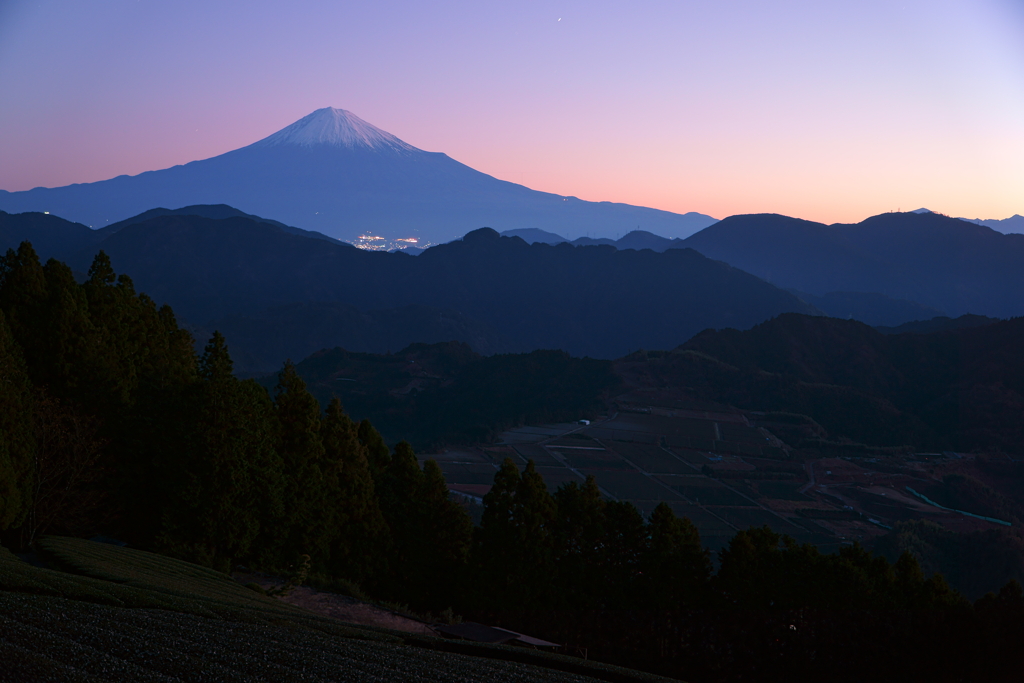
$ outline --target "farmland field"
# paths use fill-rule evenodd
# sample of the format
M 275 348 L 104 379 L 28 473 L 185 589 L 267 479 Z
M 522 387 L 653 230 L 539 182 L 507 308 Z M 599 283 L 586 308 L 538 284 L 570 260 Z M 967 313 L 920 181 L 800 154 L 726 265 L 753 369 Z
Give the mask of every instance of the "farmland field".
M 553 493 L 561 486 L 570 482 L 583 483 L 583 479 L 576 474 L 570 469 L 563 466 L 555 467 L 539 466 L 535 469 L 542 476 L 549 491 Z
M 654 474 L 693 474 L 695 469 L 659 447 L 643 444 L 636 444 L 617 442 L 609 443 L 609 447 L 630 461 L 643 471 Z
M 592 470 L 580 469 L 584 475 L 593 475 L 601 487 L 609 491 L 612 495 L 621 500 L 680 500 L 679 496 L 646 475 L 635 471 L 628 472 L 600 470 Z
M 627 472 L 636 472 L 636 470 L 618 455 L 607 451 L 573 450 L 559 451 L 570 466 L 577 469 L 602 470 L 611 470 Z
M 758 481 L 757 486 L 758 492 L 765 498 L 790 501 L 808 501 L 812 499 L 798 491 L 803 486 L 803 482 L 785 481 Z
M 732 490 L 707 477 L 695 476 L 682 476 L 662 475 L 657 478 L 693 503 L 705 505 L 728 505 L 753 506 L 753 503 Z
M 804 530 L 796 527 L 772 513 L 761 508 L 749 507 L 736 507 L 722 506 L 710 508 L 714 513 L 723 518 L 732 525 L 740 529 L 746 529 L 752 527 L 759 527 L 767 525 L 777 532 L 792 535 Z
M 536 466 L 562 466 L 562 463 L 556 459 L 542 446 L 534 444 L 516 444 L 514 447 L 516 451 L 521 457 L 524 463 L 529 460 L 533 460 Z

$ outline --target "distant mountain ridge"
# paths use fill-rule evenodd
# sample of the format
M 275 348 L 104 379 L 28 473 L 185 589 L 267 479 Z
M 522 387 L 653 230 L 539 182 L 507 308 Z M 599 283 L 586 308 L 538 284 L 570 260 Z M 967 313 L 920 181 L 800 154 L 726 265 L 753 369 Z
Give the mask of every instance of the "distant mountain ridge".
M 418 256 L 361 250 L 304 234 L 293 234 L 270 222 L 239 215 L 219 219 L 162 211 L 158 215 L 101 233 L 71 224 L 74 230 L 89 237 L 106 234 L 102 242 L 86 244 L 63 257 L 74 270 L 86 272 L 99 248 L 107 253 L 116 271 L 131 275 L 137 289 L 174 308 L 178 315 L 198 330 L 215 324 L 235 328 L 237 341 L 248 345 L 249 371 L 273 369 L 285 358 L 272 359 L 275 354 L 299 359 L 319 346 L 332 347 L 352 339 L 371 347 L 349 350 L 383 352 L 393 344 L 406 344 L 417 331 L 428 331 L 432 341 L 450 335 L 486 351 L 513 352 L 560 348 L 577 356 L 612 358 L 637 348 L 672 347 L 708 327 L 747 327 L 785 311 L 819 313 L 816 308 L 754 276 L 682 248 L 659 253 L 616 249 L 607 246 L 531 245 L 488 228 L 471 231 L 460 240 L 428 249 Z
M 821 296 L 834 292 L 875 292 L 894 299 L 908 300 L 955 317 L 969 313 L 1001 318 L 1024 315 L 1024 235 L 1005 235 L 981 225 L 933 213 L 884 213 L 855 224 L 828 225 L 772 214 L 731 216 L 684 240 L 683 244 L 713 259 L 724 261 L 784 288 Z
M 122 176 L 98 182 L 16 192 L 0 191 L 0 209 L 9 212 L 46 211 L 94 228 L 102 228 L 155 207 L 228 204 L 249 213 L 347 241 L 367 232 L 393 237 L 418 237 L 421 244 L 447 242 L 483 225 L 502 230 L 528 227 L 571 234 L 616 235 L 635 225 L 677 238 L 689 235 L 716 221 L 709 216 L 693 212 L 682 214 L 609 202 L 593 202 L 534 190 L 481 173 L 442 154 L 423 151 L 343 110 L 324 107 L 260 141 L 215 157 L 133 176 Z
M 1024 233 L 1024 216 L 1016 213 L 1014 216 L 1004 219 L 973 219 L 961 218 L 963 220 L 984 226 L 1005 234 L 1016 233 Z

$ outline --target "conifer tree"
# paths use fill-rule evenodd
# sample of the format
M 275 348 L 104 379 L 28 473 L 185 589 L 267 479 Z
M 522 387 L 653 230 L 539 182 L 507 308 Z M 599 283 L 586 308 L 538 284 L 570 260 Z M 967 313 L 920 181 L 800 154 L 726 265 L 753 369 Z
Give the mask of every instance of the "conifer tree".
M 452 606 L 450 602 L 461 579 L 461 574 L 468 561 L 472 540 L 473 526 L 469 516 L 461 505 L 452 500 L 442 471 L 435 460 L 430 459 L 424 462 L 421 490 L 423 538 L 426 542 L 419 555 L 422 569 L 419 591 L 428 608 L 439 609 Z
M 481 576 L 485 576 L 490 586 L 478 586 L 477 599 L 483 606 L 492 609 L 513 606 L 522 609 L 530 609 L 545 605 L 552 595 L 552 575 L 555 564 L 554 545 L 556 506 L 532 460 L 520 475 L 513 461 L 507 458 L 497 473 L 491 490 L 484 498 L 484 512 L 475 547 L 475 561 Z
M 188 398 L 193 414 L 184 456 L 172 475 L 172 503 L 163 513 L 163 530 L 156 542 L 174 554 L 226 571 L 230 569 L 233 559 L 246 556 L 263 523 L 280 516 L 281 465 L 275 450 L 270 425 L 273 418 L 273 406 L 265 390 L 253 381 L 239 382 L 232 374 L 232 362 L 223 336 L 216 331 L 199 362 L 200 380 Z
M 47 295 L 46 278 L 37 255 L 29 242 L 22 242 L 17 251 L 9 249 L 0 262 L 0 309 L 5 313 L 10 332 L 25 356 L 26 367 L 30 376 L 38 383 L 38 375 L 46 359 L 46 331 L 43 326 Z
M 360 422 L 358 429 L 358 437 L 360 441 L 366 448 L 366 455 L 371 473 L 376 481 L 381 481 L 386 475 L 391 459 L 389 450 L 382 437 L 369 421 L 365 419 Z
M 554 568 L 554 539 L 556 508 L 554 500 L 548 491 L 541 475 L 536 471 L 534 461 L 530 459 L 521 476 L 514 499 L 512 515 L 516 531 L 517 560 L 521 594 L 524 607 L 543 607 L 551 593 L 551 578 Z
M 32 391 L 20 349 L 11 334 L 4 313 L 0 309 L 0 532 L 22 524 L 32 504 L 32 491 L 34 486 L 33 465 L 36 446 L 32 428 Z
M 321 429 L 324 450 L 323 473 L 327 504 L 327 526 L 330 531 L 329 573 L 366 585 L 387 573 L 387 556 L 390 551 L 389 531 L 379 506 L 374 482 L 366 456 L 366 448 L 359 440 L 357 427 L 343 410 L 340 401 L 335 397 L 328 405 Z
M 422 554 L 423 542 L 423 507 L 420 500 L 423 478 L 423 473 L 419 466 L 412 448 L 407 442 L 403 441 L 396 445 L 386 471 L 380 476 L 378 491 L 380 508 L 388 525 L 393 544 L 389 564 L 391 576 L 391 593 L 408 602 L 411 592 L 410 585 L 416 581 L 417 563 Z
M 589 475 L 582 486 L 574 481 L 559 487 L 554 496 L 557 509 L 556 531 L 558 600 L 571 608 L 589 607 L 593 602 L 594 596 L 598 595 L 602 585 L 601 549 L 604 543 L 605 503 L 593 475 Z
M 390 530 L 393 544 L 390 562 L 391 582 L 389 593 L 400 600 L 429 609 L 451 605 L 440 605 L 453 575 L 460 571 L 467 560 L 471 538 L 472 525 L 465 511 L 449 499 L 448 488 L 436 463 L 431 461 L 421 470 L 412 447 L 404 441 L 396 445 L 380 487 L 380 506 Z
M 711 571 L 710 553 L 702 547 L 698 530 L 687 518 L 678 518 L 667 504 L 662 501 L 651 514 L 647 529 L 647 543 L 641 563 L 642 574 L 644 581 L 643 591 L 646 604 L 650 607 L 677 608 L 686 605 L 692 605 L 702 600 Z
M 515 495 L 521 481 L 520 472 L 511 458 L 506 458 L 495 475 L 491 489 L 483 498 L 484 508 L 480 527 L 475 532 L 473 550 L 473 564 L 477 581 L 474 586 L 474 603 L 486 609 L 499 609 L 506 606 L 514 599 L 510 593 L 516 589 L 516 533 L 513 511 Z
M 284 516 L 270 533 L 278 537 L 274 539 L 265 536 L 261 544 L 269 548 L 275 541 L 280 544 L 280 565 L 292 563 L 300 554 L 310 554 L 313 566 L 322 569 L 329 553 L 331 539 L 329 535 L 327 505 L 323 472 L 324 448 L 321 438 L 320 407 L 295 370 L 295 365 L 288 361 L 280 373 L 274 398 L 277 436 L 276 449 L 281 459 L 284 474 L 282 497 Z

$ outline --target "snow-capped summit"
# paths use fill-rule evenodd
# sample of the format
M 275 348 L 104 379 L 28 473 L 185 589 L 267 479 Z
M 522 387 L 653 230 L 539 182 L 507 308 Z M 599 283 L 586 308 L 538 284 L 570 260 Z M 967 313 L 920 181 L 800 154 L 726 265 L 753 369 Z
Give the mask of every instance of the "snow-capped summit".
M 244 212 L 339 239 L 354 240 L 369 231 L 392 238 L 417 237 L 418 244 L 447 242 L 486 225 L 498 231 L 529 227 L 575 238 L 583 234 L 605 238 L 639 225 L 645 230 L 671 238 L 686 237 L 716 221 L 711 217 L 695 213 L 683 215 L 622 204 L 586 201 L 533 190 L 477 171 L 440 152 L 424 152 L 342 109 L 323 108 L 252 144 L 180 166 L 62 188 L 40 188 L 11 194 L 0 189 L 0 210 L 11 213 L 41 211 L 99 228 L 158 207 L 228 204 Z
M 319 109 L 277 132 L 255 143 L 251 146 L 295 145 L 309 147 L 323 145 L 354 148 L 361 147 L 377 150 L 391 150 L 405 152 L 415 152 L 420 151 L 397 137 L 372 125 L 346 110 L 328 107 Z

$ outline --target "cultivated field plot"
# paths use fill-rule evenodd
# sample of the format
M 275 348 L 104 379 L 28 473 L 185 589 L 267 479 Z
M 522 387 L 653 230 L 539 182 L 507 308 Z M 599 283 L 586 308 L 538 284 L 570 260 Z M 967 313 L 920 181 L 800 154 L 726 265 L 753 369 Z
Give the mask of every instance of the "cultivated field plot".
M 836 492 L 856 502 L 858 507 L 872 517 L 877 518 L 889 524 L 894 522 L 922 518 L 922 511 L 916 507 L 911 507 L 902 502 L 871 492 L 856 486 L 837 487 Z
M 542 446 L 534 444 L 518 444 L 513 447 L 522 459 L 523 465 L 529 460 L 533 460 L 536 466 L 556 466 L 560 467 L 564 465 L 556 459 Z
M 756 482 L 757 491 L 762 497 L 772 499 L 790 501 L 808 501 L 813 500 L 808 496 L 799 492 L 805 482 L 795 481 L 780 481 L 769 480 Z
M 619 471 L 628 472 L 636 472 L 635 468 L 628 463 L 618 454 L 607 451 L 574 450 L 559 451 L 560 456 L 572 467 L 578 469 Z
M 656 433 L 617 429 L 619 430 L 602 427 L 595 427 L 586 429 L 586 433 L 596 439 L 653 444 L 658 444 L 663 437 Z
M 770 439 L 763 435 L 758 429 L 744 425 L 735 423 L 724 423 L 720 422 L 718 425 L 720 435 L 719 439 L 724 441 L 742 443 L 755 444 L 759 446 L 770 444 Z
M 680 496 L 646 475 L 635 471 L 634 472 L 580 469 L 581 474 L 594 476 L 599 486 L 606 490 L 619 500 L 662 500 L 666 501 L 681 500 Z
M 711 440 L 720 439 L 717 429 L 717 423 L 711 421 L 688 418 L 680 418 L 656 415 L 628 414 L 620 414 L 614 420 L 604 423 L 603 427 L 619 431 L 645 432 L 660 435 Z
M 579 484 L 583 484 L 584 480 L 571 470 L 563 466 L 553 467 L 538 466 L 536 470 L 542 476 L 549 491 L 553 493 L 561 486 L 570 482 L 575 482 Z
M 747 529 L 751 527 L 760 527 L 766 525 L 770 526 L 775 532 L 794 536 L 802 533 L 806 530 L 795 526 L 776 515 L 762 508 L 746 507 L 735 507 L 721 506 L 719 507 L 710 507 L 710 511 L 726 520 L 731 525 L 739 529 Z
M 694 468 L 657 446 L 642 444 L 611 442 L 608 446 L 645 472 L 653 474 L 694 474 Z
M 671 452 L 683 460 L 693 465 L 699 469 L 701 466 L 709 464 L 712 460 L 704 453 L 699 451 L 681 448 L 671 448 Z
M 582 433 L 579 432 L 555 439 L 546 445 L 553 447 L 590 448 L 603 449 L 604 447 L 596 440 Z
M 580 425 L 575 423 L 560 423 L 535 426 L 526 426 L 503 432 L 499 438 L 499 443 L 513 444 L 520 443 L 534 443 L 562 435 L 575 430 L 579 429 Z
M 754 506 L 754 503 L 718 482 L 707 477 L 695 476 L 660 475 L 658 479 L 683 496 L 690 502 L 708 505 Z

